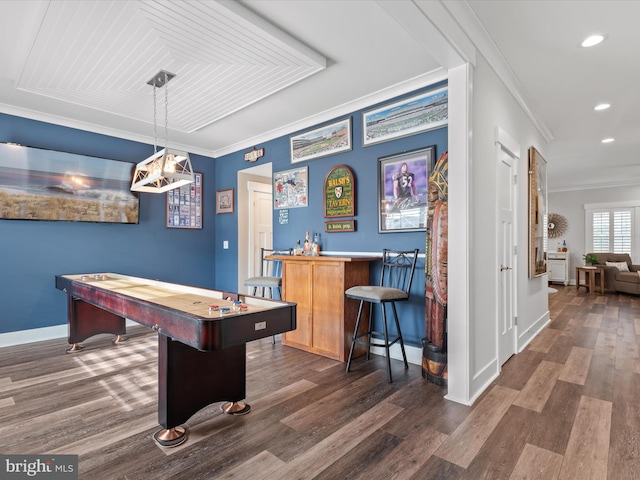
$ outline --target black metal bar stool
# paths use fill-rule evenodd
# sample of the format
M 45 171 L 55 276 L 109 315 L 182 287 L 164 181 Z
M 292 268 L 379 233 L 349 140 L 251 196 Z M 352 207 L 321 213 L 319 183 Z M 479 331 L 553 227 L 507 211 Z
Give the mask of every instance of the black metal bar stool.
M 370 360 L 370 346 L 385 347 L 388 375 L 388 382 L 392 382 L 390 355 L 389 349 L 394 343 L 399 342 L 406 370 L 408 365 L 400 326 L 395 303 L 408 300 L 412 281 L 418 256 L 419 249 L 411 251 L 394 251 L 384 248 L 383 253 L 381 274 L 379 286 L 354 286 L 345 291 L 345 295 L 349 298 L 360 300 L 359 308 L 349 355 L 345 371 L 349 372 L 356 342 L 367 346 L 367 360 Z M 374 331 L 372 322 L 373 304 L 381 304 L 383 332 Z M 362 311 L 365 301 L 370 304 L 369 327 L 366 332 L 358 333 L 362 315 Z M 390 339 L 386 311 L 386 304 L 391 304 L 396 331 L 395 336 Z M 361 338 L 366 336 L 366 340 Z
M 282 301 L 282 263 L 280 260 L 265 258 L 272 255 L 292 255 L 292 249 L 280 250 L 261 248 L 261 260 L 259 276 L 252 277 L 245 280 L 243 284 L 246 287 L 252 287 L 252 291 L 251 295 L 255 297 L 259 287 L 261 290 L 261 296 L 266 297 L 267 288 L 269 293 L 269 298 L 274 299 L 274 288 L 278 293 L 278 299 Z M 275 344 L 275 336 L 272 336 L 272 343 Z

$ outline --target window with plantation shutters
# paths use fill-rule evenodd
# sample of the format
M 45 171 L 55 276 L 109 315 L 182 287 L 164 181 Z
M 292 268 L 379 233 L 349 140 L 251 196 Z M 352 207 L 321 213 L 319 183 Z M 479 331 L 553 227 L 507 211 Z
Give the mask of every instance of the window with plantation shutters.
M 586 213 L 587 226 L 586 231 L 587 239 L 586 246 L 587 244 L 586 252 L 621 253 L 633 254 L 634 243 L 633 234 L 633 228 L 634 208 L 620 207 L 616 208 L 596 209 L 588 209 Z
M 631 254 L 631 213 L 630 209 L 625 211 L 613 211 L 613 249 L 614 253 L 626 253 Z
M 596 252 L 609 252 L 610 244 L 609 239 L 610 235 L 609 222 L 609 211 L 603 212 L 593 212 L 592 225 L 593 230 L 592 237 L 592 247 L 589 251 Z

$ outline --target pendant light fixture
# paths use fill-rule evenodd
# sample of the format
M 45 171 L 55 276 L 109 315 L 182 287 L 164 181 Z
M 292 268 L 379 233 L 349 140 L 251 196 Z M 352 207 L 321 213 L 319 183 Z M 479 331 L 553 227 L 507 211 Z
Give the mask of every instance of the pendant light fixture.
M 168 90 L 167 83 L 176 75 L 162 70 L 146 83 L 153 86 L 154 114 L 154 154 L 136 165 L 131 187 L 131 191 L 137 192 L 160 193 L 185 185 L 194 181 L 194 176 L 189 156 L 187 152 L 175 150 L 168 147 Z M 156 94 L 157 88 L 165 88 L 165 148 L 157 152 L 156 131 Z

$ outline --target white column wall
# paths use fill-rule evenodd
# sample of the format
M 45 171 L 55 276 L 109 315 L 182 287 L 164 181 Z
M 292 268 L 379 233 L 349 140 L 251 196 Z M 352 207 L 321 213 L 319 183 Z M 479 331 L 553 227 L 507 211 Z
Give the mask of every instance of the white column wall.
M 469 398 L 472 402 L 500 372 L 497 357 L 497 319 L 496 292 L 498 281 L 498 260 L 495 246 L 497 242 L 497 210 L 495 156 L 495 128 L 500 127 L 521 146 L 520 161 L 517 167 L 518 223 L 517 242 L 518 248 L 517 283 L 518 349 L 522 348 L 548 320 L 548 295 L 546 275 L 533 279 L 528 279 L 528 173 L 527 148 L 533 144 L 544 155 L 547 144 L 534 125 L 482 56 L 478 55 L 474 75 L 471 120 L 472 141 L 471 198 L 470 262 L 469 329 Z
M 470 327 L 470 259 L 472 244 L 470 236 L 471 228 L 470 201 L 474 189 L 470 181 L 472 161 L 471 150 L 472 129 L 470 123 L 470 113 L 472 98 L 473 68 L 469 63 L 449 69 L 449 117 L 448 134 L 449 138 L 448 197 L 448 298 L 447 317 L 448 345 L 447 354 L 449 379 L 446 398 L 463 404 L 470 404 L 470 361 L 472 334 Z

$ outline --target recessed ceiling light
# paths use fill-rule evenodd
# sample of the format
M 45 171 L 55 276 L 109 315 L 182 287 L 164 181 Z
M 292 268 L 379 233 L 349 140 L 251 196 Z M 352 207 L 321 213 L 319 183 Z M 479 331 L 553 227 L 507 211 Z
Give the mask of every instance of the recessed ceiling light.
M 582 47 L 591 47 L 597 45 L 603 41 L 604 41 L 605 37 L 606 36 L 599 34 L 595 34 L 597 35 L 592 35 L 586 38 L 581 44 Z
M 609 108 L 610 108 L 610 104 L 606 103 L 603 103 L 599 104 L 594 107 L 594 110 L 598 111 L 605 110 Z
M 601 141 L 603 143 L 609 143 L 614 142 L 615 139 L 613 138 L 606 138 Z

